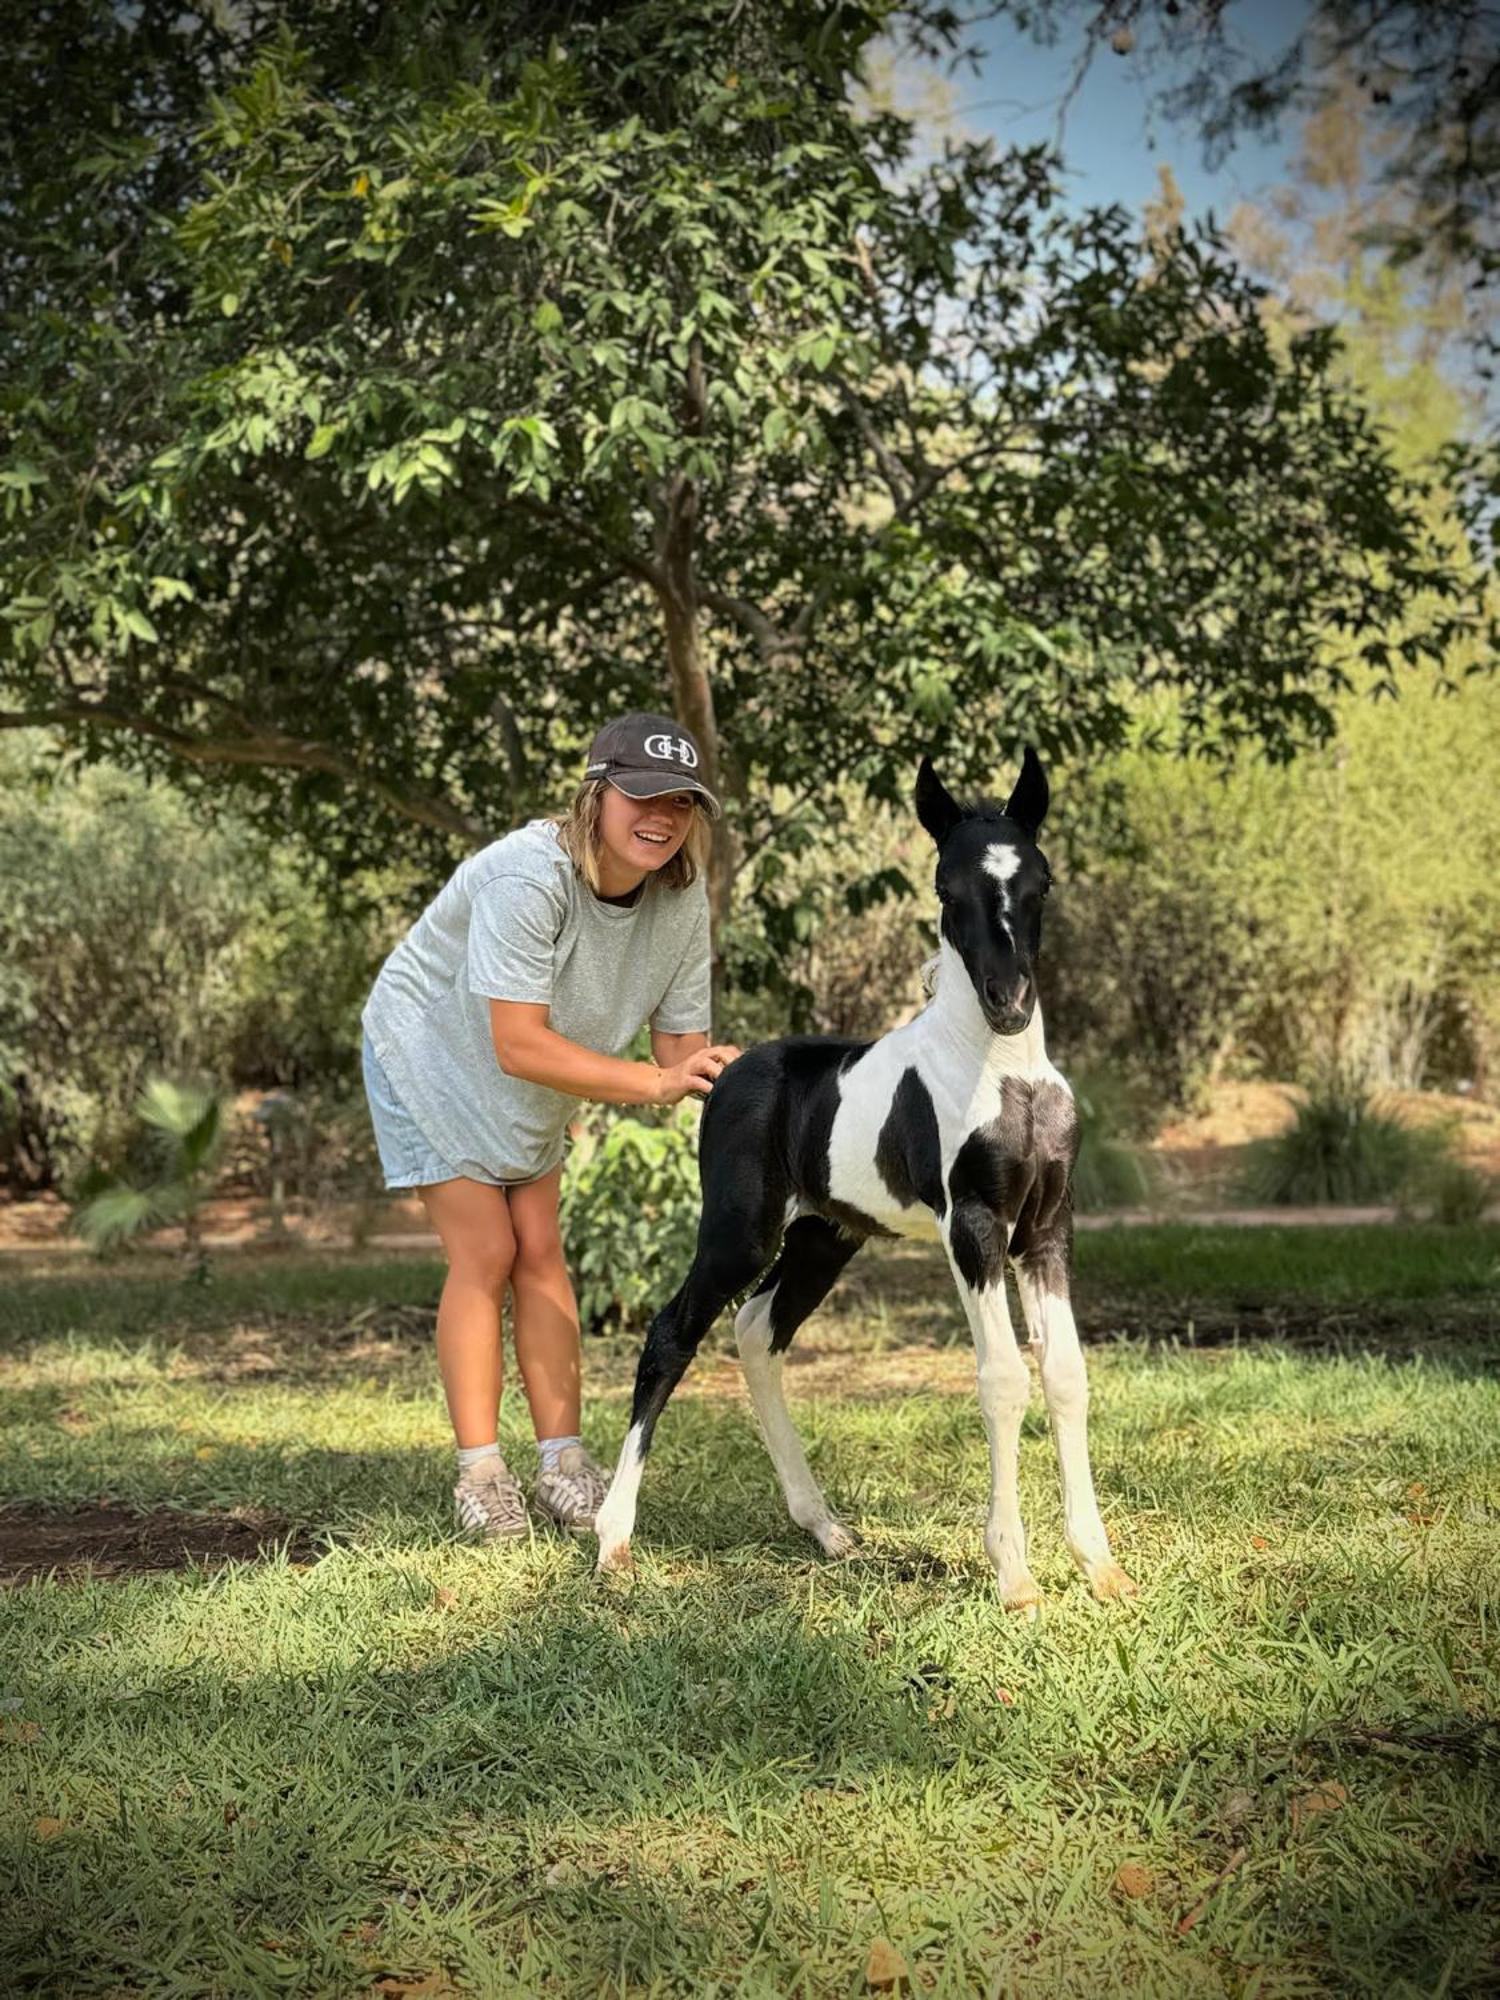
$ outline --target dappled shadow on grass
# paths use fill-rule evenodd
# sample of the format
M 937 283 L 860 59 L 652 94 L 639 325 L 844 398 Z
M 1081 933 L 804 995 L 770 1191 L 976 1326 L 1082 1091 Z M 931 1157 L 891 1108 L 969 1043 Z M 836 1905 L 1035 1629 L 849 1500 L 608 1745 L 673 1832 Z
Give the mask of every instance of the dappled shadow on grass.
M 765 1573 L 631 1586 L 542 1571 L 506 1602 L 483 1556 L 469 1564 L 474 1601 L 407 1571 L 399 1579 L 346 1550 L 273 1597 L 259 1578 L 223 1606 L 224 1627 L 247 1626 L 241 1655 L 216 1653 L 206 1620 L 166 1615 L 168 1586 L 141 1594 L 108 1623 L 109 1648 L 34 1649 L 27 1662 L 27 1709 L 66 1751 L 66 1782 L 95 1806 L 62 1847 L 0 1832 L 0 1861 L 13 1888 L 0 1923 L 7 1962 L 38 1984 L 131 1982 L 170 1956 L 202 1990 L 321 1990 L 386 1970 L 489 1963 L 534 1925 L 554 1932 L 566 1991 L 606 1990 L 619 1974 L 673 1991 L 728 1976 L 768 1939 L 765 1990 L 795 1991 L 798 1948 L 841 1951 L 822 1990 L 852 1990 L 875 1919 L 868 1884 L 890 1904 L 916 1829 L 929 1905 L 959 1882 L 970 1942 L 989 1963 L 999 1931 L 1032 1936 L 1030 1868 L 1052 1869 L 1037 1900 L 1055 1909 L 1076 1877 L 1090 1886 L 1045 1935 L 1059 1962 L 1111 1944 L 1110 1869 L 1148 1823 L 1183 1878 L 1135 1915 L 1165 1933 L 1238 1841 L 1251 1846 L 1256 1866 L 1229 1894 L 1242 1927 L 1254 1911 L 1254 1956 L 1279 1966 L 1318 1941 L 1320 1978 L 1365 1961 L 1363 1889 L 1373 1853 L 1390 1911 L 1390 1944 L 1431 1991 L 1451 1942 L 1444 1923 L 1482 1920 L 1494 1882 L 1488 1849 L 1455 1853 L 1441 1830 L 1459 1804 L 1471 1835 L 1483 1822 L 1451 1718 L 1430 1762 L 1424 1694 L 1405 1715 L 1393 1675 L 1363 1732 L 1422 1760 L 1393 1766 L 1372 1755 L 1364 1782 L 1337 1760 L 1365 1747 L 1341 1728 L 1285 1737 L 1234 1715 L 1167 1706 L 1161 1675 L 1122 1653 L 1120 1678 L 1099 1678 L 1111 1644 L 1072 1630 L 1073 1654 L 994 1612 L 993 1638 L 976 1649 L 972 1626 L 922 1632 L 915 1652 L 890 1598 L 872 1615 L 854 1588 L 831 1603 Z M 1338 1807 L 1298 1826 L 1291 1801 L 1339 1770 L 1359 1832 L 1347 1843 Z M 1204 1960 L 1161 1960 L 1159 1991 L 1196 1991 Z M 322 1635 L 334 1658 L 269 1664 L 300 1633 Z M 1076 1701 L 1092 1740 L 1044 1713 L 1054 1693 Z M 817 1923 L 808 1908 L 824 1875 L 846 1884 Z M 909 1933 L 945 1941 L 915 1895 Z M 432 1645 L 432 1657 L 390 1665 L 389 1644 Z M 1411 1793 L 1426 1785 L 1421 1847 L 1412 1848 Z M 1135 1649 L 1144 1635 L 1104 1613 L 1118 1647 Z M 1014 1706 L 998 1702 L 989 1683 L 1001 1661 Z M 138 1779 L 127 1806 L 115 1803 L 122 1771 Z

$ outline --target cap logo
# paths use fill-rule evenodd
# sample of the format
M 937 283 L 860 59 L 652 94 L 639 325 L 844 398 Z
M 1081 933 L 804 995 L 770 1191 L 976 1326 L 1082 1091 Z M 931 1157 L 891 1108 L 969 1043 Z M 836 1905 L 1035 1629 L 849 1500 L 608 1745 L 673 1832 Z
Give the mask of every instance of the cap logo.
M 692 744 L 685 738 L 674 739 L 669 735 L 662 733 L 645 738 L 644 749 L 647 755 L 658 759 L 677 762 L 689 769 L 695 769 L 700 761 Z

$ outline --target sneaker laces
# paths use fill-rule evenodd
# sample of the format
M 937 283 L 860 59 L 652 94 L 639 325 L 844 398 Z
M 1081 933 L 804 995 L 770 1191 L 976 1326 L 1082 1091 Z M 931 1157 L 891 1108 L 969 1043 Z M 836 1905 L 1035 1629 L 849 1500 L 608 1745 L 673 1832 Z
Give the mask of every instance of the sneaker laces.
M 503 1461 L 466 1471 L 455 1489 L 455 1508 L 464 1526 L 477 1530 L 513 1528 L 526 1522 L 527 1514 L 523 1493 L 513 1475 Z
M 542 1475 L 550 1499 L 555 1495 L 580 1511 L 592 1512 L 601 1504 L 608 1489 L 608 1477 L 582 1446 L 570 1446 L 560 1453 L 550 1471 Z

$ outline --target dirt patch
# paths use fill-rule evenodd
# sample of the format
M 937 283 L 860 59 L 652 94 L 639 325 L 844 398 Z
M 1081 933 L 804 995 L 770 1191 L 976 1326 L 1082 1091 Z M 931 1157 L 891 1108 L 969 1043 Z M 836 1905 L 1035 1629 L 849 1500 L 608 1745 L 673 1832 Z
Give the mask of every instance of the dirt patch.
M 1152 1145 L 1160 1152 L 1205 1152 L 1223 1148 L 1238 1148 L 1254 1141 L 1277 1135 L 1290 1124 L 1303 1093 L 1291 1086 L 1256 1082 L 1229 1082 L 1215 1087 L 1207 1110 L 1168 1123 L 1158 1133 Z
M 66 1510 L 26 1505 L 0 1509 L 0 1588 L 56 1574 L 59 1581 L 121 1580 L 134 1576 L 263 1559 L 272 1547 L 287 1541 L 289 1561 L 300 1568 L 317 1561 L 323 1551 L 281 1517 L 240 1508 L 226 1515 L 191 1515 L 169 1511 L 142 1514 L 107 1504 Z
M 1216 1154 L 1236 1159 L 1248 1145 L 1286 1131 L 1306 1093 L 1295 1085 L 1257 1082 L 1219 1084 L 1205 1111 L 1169 1122 L 1156 1135 L 1151 1148 L 1167 1164 L 1193 1177 L 1213 1174 Z M 1375 1106 L 1415 1128 L 1437 1127 L 1451 1132 L 1458 1156 L 1481 1171 L 1500 1173 L 1500 1106 L 1471 1096 L 1425 1091 L 1372 1091 Z

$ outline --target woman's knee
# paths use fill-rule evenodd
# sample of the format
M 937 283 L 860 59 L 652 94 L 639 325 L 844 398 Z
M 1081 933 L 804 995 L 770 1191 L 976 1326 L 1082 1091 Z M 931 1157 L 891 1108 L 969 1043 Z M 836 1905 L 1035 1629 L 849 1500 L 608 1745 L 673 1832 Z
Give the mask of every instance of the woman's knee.
M 457 1182 L 423 1190 L 424 1202 L 441 1239 L 452 1279 L 483 1288 L 499 1301 L 510 1279 L 515 1259 L 516 1241 L 503 1192 L 469 1183 Z
M 515 1263 L 515 1247 L 512 1241 L 477 1240 L 454 1240 L 448 1247 L 449 1276 L 458 1282 L 483 1289 L 499 1303 L 512 1277 Z
M 560 1228 L 554 1225 L 551 1229 L 544 1228 L 517 1232 L 512 1276 L 522 1281 L 530 1279 L 550 1279 L 566 1275 L 566 1262 Z
M 509 1207 L 515 1242 L 515 1274 L 523 1278 L 551 1278 L 566 1272 L 566 1266 L 557 1196 L 559 1175 L 555 1173 L 541 1181 L 510 1192 Z

